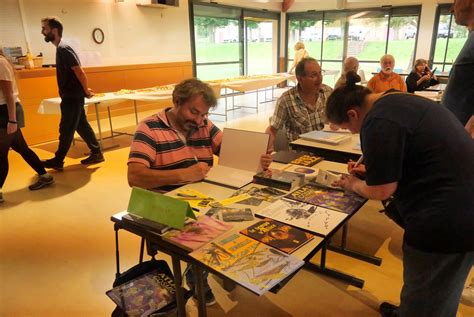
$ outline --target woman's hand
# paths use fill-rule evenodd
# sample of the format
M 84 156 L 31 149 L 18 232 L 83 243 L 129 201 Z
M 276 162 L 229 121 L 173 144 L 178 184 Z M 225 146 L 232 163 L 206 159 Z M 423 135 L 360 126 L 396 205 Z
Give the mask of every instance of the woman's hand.
M 18 123 L 12 123 L 8 122 L 7 127 L 7 134 L 11 134 L 15 133 L 18 129 Z

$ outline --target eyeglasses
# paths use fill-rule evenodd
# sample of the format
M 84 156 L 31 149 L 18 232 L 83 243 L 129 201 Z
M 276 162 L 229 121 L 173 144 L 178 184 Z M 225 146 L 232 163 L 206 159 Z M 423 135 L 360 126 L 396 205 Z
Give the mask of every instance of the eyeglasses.
M 326 70 L 322 70 L 322 69 L 318 72 L 314 72 L 310 74 L 305 76 L 306 77 L 313 79 L 317 77 L 322 77 L 326 72 Z

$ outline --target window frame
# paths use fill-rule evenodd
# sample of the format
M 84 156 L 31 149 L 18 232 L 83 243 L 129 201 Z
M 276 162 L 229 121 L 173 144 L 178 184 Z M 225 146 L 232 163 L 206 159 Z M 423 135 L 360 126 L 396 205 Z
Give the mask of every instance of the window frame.
M 193 76 L 197 77 L 197 66 L 220 65 L 224 65 L 239 64 L 239 72 L 240 76 L 247 74 L 248 64 L 248 48 L 246 48 L 245 33 L 247 31 L 245 25 L 245 17 L 258 17 L 267 18 L 271 20 L 276 20 L 278 29 L 277 36 L 276 66 L 277 72 L 280 72 L 280 62 L 281 50 L 280 46 L 281 40 L 281 34 L 280 30 L 281 26 L 281 13 L 277 11 L 272 11 L 265 9 L 258 9 L 246 8 L 215 3 L 204 3 L 197 0 L 189 0 L 188 3 L 191 49 L 192 66 Z M 234 61 L 197 63 L 196 47 L 196 43 L 194 21 L 194 6 L 197 6 L 236 10 L 240 11 L 238 20 L 239 36 L 239 59 Z

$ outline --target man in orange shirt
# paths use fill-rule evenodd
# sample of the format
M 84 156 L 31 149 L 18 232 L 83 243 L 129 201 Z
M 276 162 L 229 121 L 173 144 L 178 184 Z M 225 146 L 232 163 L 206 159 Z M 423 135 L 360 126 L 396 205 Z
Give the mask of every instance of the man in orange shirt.
M 404 81 L 399 74 L 393 72 L 395 61 L 393 55 L 386 55 L 382 56 L 380 60 L 381 70 L 378 74 L 374 75 L 368 82 L 367 87 L 371 89 L 375 93 L 384 92 L 391 89 L 395 89 L 403 92 L 407 92 L 407 88 Z

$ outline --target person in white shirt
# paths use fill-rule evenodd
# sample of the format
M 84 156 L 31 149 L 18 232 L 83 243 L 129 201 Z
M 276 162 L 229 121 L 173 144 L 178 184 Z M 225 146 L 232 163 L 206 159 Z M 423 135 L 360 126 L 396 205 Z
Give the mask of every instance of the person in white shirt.
M 293 71 L 298 63 L 304 58 L 310 57 L 309 56 L 309 55 L 305 48 L 305 45 L 301 42 L 296 42 L 294 46 L 295 55 L 292 66 L 288 72 L 289 73 L 293 73 Z
M 33 184 L 29 186 L 29 190 L 36 190 L 51 185 L 54 181 L 53 177 L 47 173 L 38 157 L 28 146 L 22 134 L 21 129 L 24 125 L 24 117 L 23 110 L 18 97 L 18 90 L 13 67 L 6 58 L 2 50 L 0 48 L 0 203 L 4 203 L 2 188 L 6 180 L 9 169 L 8 156 L 10 148 L 19 153 L 23 158 L 38 174 L 38 178 Z

